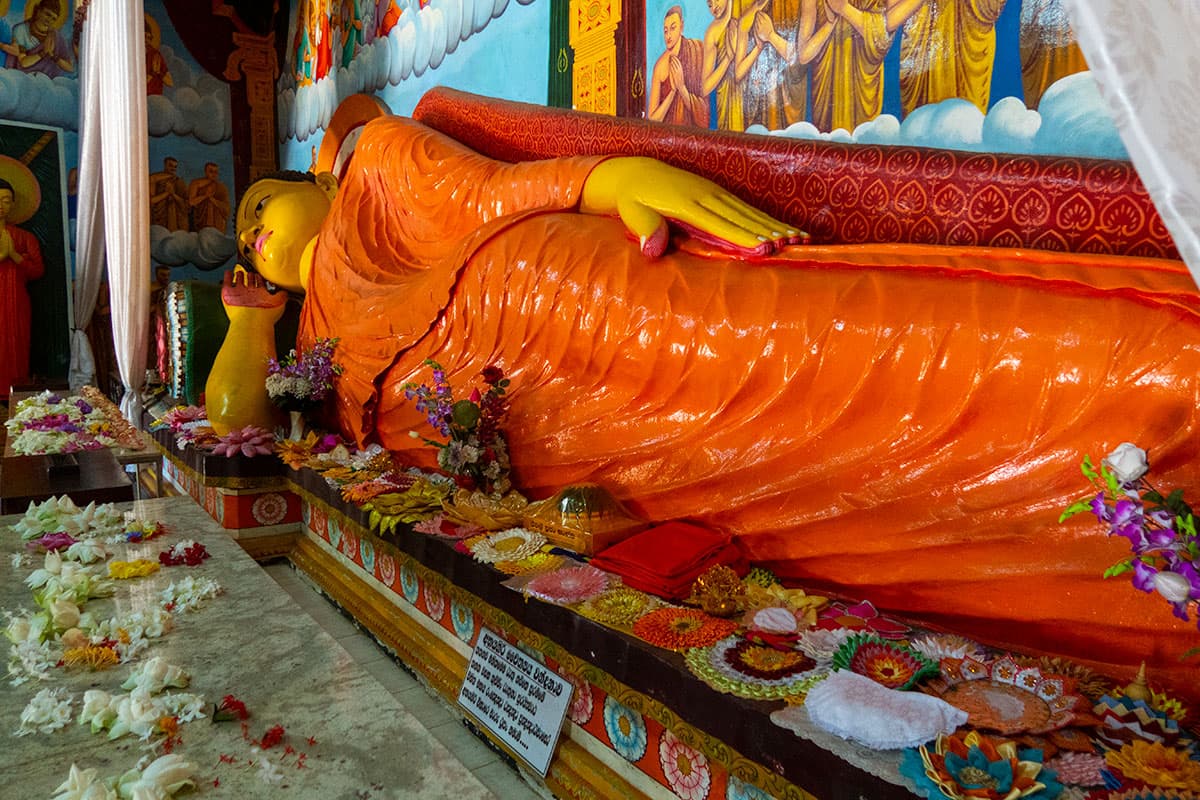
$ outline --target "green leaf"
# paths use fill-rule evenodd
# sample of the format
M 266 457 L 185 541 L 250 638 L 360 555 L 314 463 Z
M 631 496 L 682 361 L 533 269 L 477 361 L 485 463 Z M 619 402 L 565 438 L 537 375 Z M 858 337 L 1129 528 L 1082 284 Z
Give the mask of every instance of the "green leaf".
M 1184 652 L 1180 657 L 1180 661 L 1186 660 L 1192 657 L 1200 655 L 1200 646 L 1196 646 Z
M 1156 490 L 1152 489 L 1147 489 L 1142 496 L 1144 501 L 1151 504 L 1162 505 L 1166 502 L 1161 494 Z
M 1107 569 L 1102 577 L 1107 578 L 1115 577 L 1133 570 L 1133 566 L 1130 560 L 1126 560 L 1117 563 Z
M 1074 516 L 1082 512 L 1091 510 L 1091 498 L 1084 498 L 1069 505 L 1062 513 L 1058 521 L 1061 523 Z
M 376 510 L 371 510 L 368 517 L 369 525 L 371 529 L 377 529 L 382 519 L 382 515 Z
M 469 400 L 460 400 L 454 404 L 452 411 L 452 417 L 454 424 L 467 430 L 472 430 L 477 423 L 480 417 L 480 411 L 479 406 Z
M 1090 456 L 1085 455 L 1082 462 L 1081 467 L 1082 472 L 1089 480 L 1094 481 L 1098 480 L 1098 475 L 1091 461 Z
M 1176 520 L 1176 530 L 1189 538 L 1195 538 L 1196 534 L 1195 521 L 1191 512 L 1178 516 Z
M 1109 492 L 1112 497 L 1120 497 L 1123 493 L 1120 484 L 1115 475 L 1108 467 L 1102 464 L 1100 471 L 1101 476 Z

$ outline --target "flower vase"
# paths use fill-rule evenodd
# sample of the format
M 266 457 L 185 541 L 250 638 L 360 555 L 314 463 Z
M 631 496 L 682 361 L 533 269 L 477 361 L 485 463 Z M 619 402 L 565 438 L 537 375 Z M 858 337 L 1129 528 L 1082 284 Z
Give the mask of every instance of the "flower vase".
M 305 428 L 303 412 L 299 411 L 289 411 L 290 425 L 289 440 L 294 441 L 299 441 L 304 438 Z

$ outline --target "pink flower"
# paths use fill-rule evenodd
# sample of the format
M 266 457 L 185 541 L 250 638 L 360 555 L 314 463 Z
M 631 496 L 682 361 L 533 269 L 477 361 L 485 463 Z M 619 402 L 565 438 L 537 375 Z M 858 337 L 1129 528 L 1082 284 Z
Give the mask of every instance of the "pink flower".
M 48 533 L 39 538 L 28 543 L 27 547 L 44 551 L 56 551 L 66 549 L 77 541 L 69 534 L 65 532 L 56 532 L 54 533 Z
M 881 616 L 870 601 L 863 601 L 851 607 L 837 601 L 821 612 L 816 627 L 826 630 L 845 628 L 858 631 L 870 631 L 885 639 L 901 639 L 908 633 L 909 627 L 897 621 Z
M 659 751 L 660 765 L 670 787 L 676 796 L 684 800 L 704 800 L 708 797 L 711 781 L 711 773 L 705 756 L 682 742 L 670 730 L 665 730 L 660 741 Z
M 273 434 L 260 427 L 251 425 L 238 430 L 233 430 L 224 436 L 219 437 L 213 448 L 214 455 L 224 455 L 231 458 L 239 454 L 251 457 L 258 455 L 271 455 L 274 438 Z
M 169 427 L 173 432 L 177 432 L 185 423 L 205 419 L 205 408 L 194 406 L 181 406 L 172 409 L 163 416 L 161 422 Z

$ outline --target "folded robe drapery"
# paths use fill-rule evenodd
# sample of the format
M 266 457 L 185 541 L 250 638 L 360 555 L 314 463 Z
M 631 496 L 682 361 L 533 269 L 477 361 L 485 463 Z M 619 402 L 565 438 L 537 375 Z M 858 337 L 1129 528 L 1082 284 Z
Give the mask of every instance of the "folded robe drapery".
M 408 431 L 423 429 L 423 419 L 403 397 L 403 383 L 426 378 L 424 358 L 441 361 L 454 386 L 467 386 L 484 366 L 497 362 L 513 380 L 508 431 L 517 484 L 537 498 L 573 482 L 598 481 L 648 520 L 690 519 L 734 533 L 751 559 L 819 591 L 873 600 L 878 607 L 999 644 L 1065 654 L 1125 676 L 1144 658 L 1165 684 L 1189 685 L 1178 655 L 1197 642 L 1195 625 L 1175 620 L 1162 600 L 1099 576 L 1128 549 L 1081 519 L 1059 526 L 1060 508 L 1087 493 L 1077 462 L 1128 439 L 1149 448 L 1160 486 L 1197 489 L 1200 296 L 1179 262 L 996 249 L 900 245 L 794 248 L 776 257 L 740 262 L 690 243 L 656 262 L 643 258 L 618 221 L 571 213 L 594 158 L 507 165 L 488 160 L 411 121 L 393 118 L 368 124 L 317 249 L 301 337 L 341 336 L 338 423 L 361 441 L 374 436 L 390 449 L 417 452 Z

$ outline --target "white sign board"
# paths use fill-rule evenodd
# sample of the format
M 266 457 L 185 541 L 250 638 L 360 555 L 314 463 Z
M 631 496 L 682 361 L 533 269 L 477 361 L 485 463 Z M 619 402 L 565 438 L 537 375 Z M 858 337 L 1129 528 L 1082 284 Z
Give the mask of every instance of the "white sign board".
M 471 657 L 458 698 L 458 704 L 514 753 L 544 777 L 547 773 L 571 698 L 572 686 L 566 680 L 486 628 L 482 628 Z

